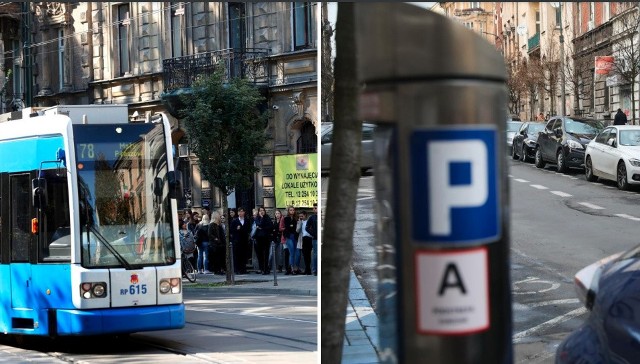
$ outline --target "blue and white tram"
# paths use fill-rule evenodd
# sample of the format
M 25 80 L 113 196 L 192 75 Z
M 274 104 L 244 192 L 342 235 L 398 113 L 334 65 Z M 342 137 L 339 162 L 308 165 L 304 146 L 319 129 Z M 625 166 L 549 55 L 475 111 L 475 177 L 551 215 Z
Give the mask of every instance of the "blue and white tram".
M 106 124 L 75 124 L 65 115 L 52 115 L 0 123 L 0 283 L 0 333 L 56 336 L 112 334 L 183 328 L 185 323 L 178 241 L 176 193 L 180 190 L 180 180 L 173 168 L 169 122 L 163 115 L 158 122 Z

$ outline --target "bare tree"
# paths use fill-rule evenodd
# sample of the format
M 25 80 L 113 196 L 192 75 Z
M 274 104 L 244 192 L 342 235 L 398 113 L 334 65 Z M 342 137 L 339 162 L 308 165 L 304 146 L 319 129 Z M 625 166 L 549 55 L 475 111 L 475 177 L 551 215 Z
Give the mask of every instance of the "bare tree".
M 640 16 L 637 3 L 630 8 L 615 19 L 613 24 L 614 28 L 613 34 L 616 39 L 613 43 L 613 48 L 615 59 L 612 72 L 617 75 L 622 84 L 630 85 L 631 89 L 631 103 L 632 115 L 631 124 L 636 124 L 636 115 L 635 98 L 636 80 L 640 74 L 640 45 L 638 39 L 638 32 L 640 25 Z
M 528 89 L 528 83 L 527 64 L 525 60 L 518 59 L 517 56 L 510 56 L 505 61 L 507 68 L 507 77 L 508 75 L 507 83 L 509 98 L 509 110 L 510 114 L 520 114 L 522 99 L 527 95 Z
M 592 61 L 591 58 L 587 61 L 581 60 L 573 56 L 571 46 L 567 49 L 571 49 L 570 53 L 566 55 L 563 71 L 566 82 L 565 86 L 568 93 L 574 95 L 574 110 L 578 110 L 580 106 L 579 101 L 581 100 L 586 101 L 591 99 L 592 95 L 589 87 L 584 87 L 584 75 L 591 73 L 591 65 L 588 61 Z
M 333 71 L 331 38 L 334 32 L 328 18 L 327 2 L 322 2 L 322 26 L 321 73 L 321 81 L 322 85 L 321 96 L 321 105 L 322 121 L 333 121 L 334 110 L 333 106 L 334 102 L 334 80 Z
M 332 212 L 325 215 L 322 238 L 321 331 L 322 342 L 321 347 L 322 363 L 333 364 L 341 362 L 344 339 L 345 319 L 348 297 L 349 274 L 353 247 L 353 232 L 355 221 L 355 210 L 358 184 L 360 177 L 360 162 L 361 145 L 352 141 L 362 139 L 362 123 L 357 114 L 358 77 L 355 50 L 355 23 L 354 3 L 339 2 L 338 7 L 338 14 L 336 26 L 335 93 L 335 104 L 336 120 L 334 128 L 331 161 L 331 174 L 329 182 L 326 210 Z
M 561 69 L 560 66 L 560 59 L 558 55 L 559 52 L 558 45 L 553 39 L 549 39 L 545 52 L 540 62 L 542 81 L 538 85 L 549 95 L 550 101 L 550 111 L 552 115 L 556 113 L 555 109 L 556 103 L 557 88 Z

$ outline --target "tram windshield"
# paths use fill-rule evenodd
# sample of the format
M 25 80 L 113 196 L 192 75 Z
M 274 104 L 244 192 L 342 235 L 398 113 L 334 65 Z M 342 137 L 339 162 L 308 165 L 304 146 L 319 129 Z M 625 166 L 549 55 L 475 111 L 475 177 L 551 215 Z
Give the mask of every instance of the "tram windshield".
M 81 233 L 82 266 L 89 268 L 122 267 L 129 269 L 147 266 L 172 264 L 176 261 L 167 175 L 167 151 L 162 124 L 143 123 L 145 124 L 73 125 L 79 190 L 79 205 Z

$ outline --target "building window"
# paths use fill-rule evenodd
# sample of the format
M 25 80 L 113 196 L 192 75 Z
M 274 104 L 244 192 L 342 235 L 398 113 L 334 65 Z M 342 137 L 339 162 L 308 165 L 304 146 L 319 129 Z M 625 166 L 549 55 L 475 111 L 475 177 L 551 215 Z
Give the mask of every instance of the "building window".
M 229 3 L 228 7 L 229 27 L 229 48 L 233 49 L 234 53 L 242 54 L 246 48 L 246 4 L 242 3 Z M 233 57 L 232 63 L 230 67 L 229 74 L 230 77 L 243 77 L 243 67 L 242 56 Z
M 480 8 L 480 2 L 470 2 L 470 9 L 476 9 Z
M 310 3 L 306 2 L 292 2 L 293 10 L 293 22 L 294 50 L 310 48 L 312 45 L 314 37 L 313 34 L 313 27 L 312 8 Z
M 300 136 L 297 141 L 296 146 L 297 153 L 317 153 L 317 137 L 314 125 L 311 121 L 306 121 L 302 127 L 300 131 Z
M 129 31 L 129 4 L 117 5 L 118 37 L 117 41 L 119 61 L 119 72 L 120 76 L 124 76 L 125 74 L 130 72 L 130 58 L 128 45 Z
M 171 25 L 172 55 L 173 58 L 183 56 L 183 46 L 182 42 L 185 37 L 183 33 L 184 25 L 183 27 L 184 7 L 180 7 L 172 11 L 171 18 Z
M 58 51 L 57 49 L 58 56 L 58 81 L 59 89 L 62 90 L 64 81 L 64 59 L 65 55 L 64 53 L 65 45 L 64 32 L 63 28 L 58 28 Z

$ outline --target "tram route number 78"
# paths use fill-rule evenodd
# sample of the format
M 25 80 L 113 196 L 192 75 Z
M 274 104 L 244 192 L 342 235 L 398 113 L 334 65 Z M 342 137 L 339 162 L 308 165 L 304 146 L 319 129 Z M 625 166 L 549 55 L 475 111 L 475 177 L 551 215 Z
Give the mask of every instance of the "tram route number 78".
M 120 295 L 127 295 L 127 294 L 131 295 L 142 294 L 146 294 L 147 292 L 147 287 L 146 283 L 141 285 L 130 285 L 128 289 L 125 288 L 120 290 Z

